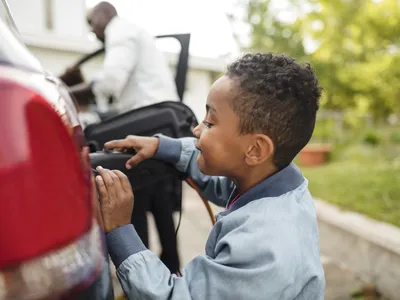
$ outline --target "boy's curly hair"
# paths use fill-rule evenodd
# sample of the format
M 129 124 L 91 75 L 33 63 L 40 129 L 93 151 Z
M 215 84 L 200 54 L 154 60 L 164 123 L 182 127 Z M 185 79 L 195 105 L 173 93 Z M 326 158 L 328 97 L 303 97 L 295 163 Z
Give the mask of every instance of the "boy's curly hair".
M 246 54 L 228 66 L 226 75 L 238 83 L 237 96 L 231 103 L 232 110 L 240 117 L 240 134 L 261 133 L 268 135 L 275 145 L 274 162 L 278 168 L 283 168 L 288 165 L 309 141 L 313 133 L 322 90 L 318 83 L 315 73 L 309 64 L 301 65 L 289 56 L 280 54 L 257 54 Z

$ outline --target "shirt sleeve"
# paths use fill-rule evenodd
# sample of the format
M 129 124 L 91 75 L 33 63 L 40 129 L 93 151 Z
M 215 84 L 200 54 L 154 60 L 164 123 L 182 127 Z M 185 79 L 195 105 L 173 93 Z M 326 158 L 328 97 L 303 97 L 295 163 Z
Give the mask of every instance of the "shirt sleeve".
M 212 176 L 204 175 L 199 169 L 196 161 L 199 151 L 195 147 L 195 138 L 187 138 L 175 139 L 160 135 L 156 135 L 160 140 L 159 148 L 154 158 L 159 159 L 174 164 L 179 171 L 186 173 L 196 183 L 200 190 L 201 196 L 219 206 L 225 206 L 231 194 L 235 187 L 232 181 L 225 177 L 219 176 Z
M 129 77 L 134 69 L 137 61 L 137 56 L 136 54 L 137 50 L 136 43 L 133 37 L 126 37 L 121 34 L 116 34 L 114 38 L 112 31 L 107 36 L 105 48 L 106 49 L 104 58 L 103 69 L 101 73 L 93 80 L 92 90 L 96 97 L 98 103 L 102 108 L 108 101 L 109 97 L 114 97 L 115 99 L 119 99 L 124 88 L 128 81 Z
M 301 289 L 301 284 L 294 283 L 292 256 L 289 252 L 293 251 L 291 247 L 278 249 L 259 241 L 261 235 L 248 235 L 248 225 L 235 222 L 236 229 L 226 232 L 222 227 L 214 249 L 209 251 L 210 255 L 199 255 L 183 269 L 182 276 L 173 275 L 154 253 L 144 248 L 132 225 L 128 225 L 123 229 L 119 228 L 107 235 L 107 242 L 111 256 L 117 268 L 117 276 L 128 299 L 169 300 L 250 299 L 255 300 L 276 299 L 285 300 L 294 299 Z M 274 243 L 279 237 L 271 235 Z M 110 242 L 110 234 L 114 235 L 113 242 Z M 225 226 L 218 222 L 216 226 Z M 120 238 L 117 237 L 119 231 Z

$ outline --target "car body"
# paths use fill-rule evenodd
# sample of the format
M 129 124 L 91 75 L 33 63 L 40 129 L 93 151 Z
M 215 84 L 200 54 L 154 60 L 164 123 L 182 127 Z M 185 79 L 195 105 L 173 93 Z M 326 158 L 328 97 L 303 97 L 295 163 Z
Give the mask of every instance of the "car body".
M 98 212 L 97 199 L 92 183 L 91 169 L 88 152 L 74 103 L 67 89 L 61 81 L 46 72 L 20 40 L 6 1 L 0 0 L 0 7 L 0 266 L 0 300 L 17 299 L 114 299 L 107 251 L 104 241 L 104 234 Z

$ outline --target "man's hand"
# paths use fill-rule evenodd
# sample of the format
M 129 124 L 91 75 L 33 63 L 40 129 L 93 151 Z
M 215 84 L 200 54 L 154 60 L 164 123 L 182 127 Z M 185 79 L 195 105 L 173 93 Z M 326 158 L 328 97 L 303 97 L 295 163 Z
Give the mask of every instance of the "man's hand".
M 134 202 L 134 198 L 131 186 L 127 177 L 121 172 L 117 170 L 111 171 L 98 166 L 97 170 L 99 173 L 95 180 L 99 194 L 100 202 L 100 210 L 102 215 L 104 228 L 105 232 L 110 232 L 117 228 L 131 223 L 131 218 Z
M 122 152 L 128 150 L 135 150 L 136 154 L 130 159 L 126 163 L 126 168 L 130 169 L 144 160 L 151 158 L 156 154 L 159 144 L 159 139 L 155 137 L 147 137 L 135 136 L 131 135 L 124 138 L 126 139 L 116 140 L 105 143 L 104 148 L 105 151 L 112 150 L 120 151 Z
M 79 67 L 80 66 L 74 66 L 67 68 L 65 72 L 58 77 L 69 87 L 73 86 L 80 83 L 84 82 L 84 78 Z
M 91 84 L 86 82 L 82 82 L 82 83 L 77 84 L 70 87 L 69 89 L 71 93 L 76 94 L 83 94 L 91 92 Z

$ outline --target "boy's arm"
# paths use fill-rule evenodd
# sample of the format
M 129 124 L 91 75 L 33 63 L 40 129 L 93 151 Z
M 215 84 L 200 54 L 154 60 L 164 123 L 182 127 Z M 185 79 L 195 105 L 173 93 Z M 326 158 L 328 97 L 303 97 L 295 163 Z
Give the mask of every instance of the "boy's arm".
M 297 276 L 296 262 L 291 262 L 293 247 L 274 247 L 273 243 L 278 244 L 281 237 L 277 234 L 265 235 L 261 234 L 263 230 L 259 230 L 260 234 L 250 235 L 248 225 L 240 226 L 235 230 L 226 233 L 223 224 L 218 236 L 224 235 L 217 241 L 214 250 L 208 251 L 209 256 L 203 255 L 198 256 L 187 265 L 182 273 L 182 277 L 172 274 L 154 253 L 146 249 L 134 229 L 132 225 L 126 225 L 107 234 L 107 242 L 110 255 L 117 269 L 117 276 L 128 299 L 167 300 L 182 300 L 235 299 L 269 299 L 292 300 L 301 291 L 303 282 L 296 282 Z M 265 236 L 272 239 L 267 243 L 261 239 Z M 312 299 L 322 300 L 323 296 Z M 304 274 L 305 279 L 309 274 Z M 273 244 L 269 248 L 269 242 Z
M 178 170 L 187 174 L 198 186 L 203 197 L 217 205 L 221 206 L 225 206 L 234 188 L 234 184 L 227 177 L 208 176 L 201 173 L 196 162 L 199 151 L 195 147 L 195 138 L 187 138 L 175 139 L 160 135 L 156 135 L 160 141 L 159 146 L 154 158 L 159 159 L 174 164 Z

